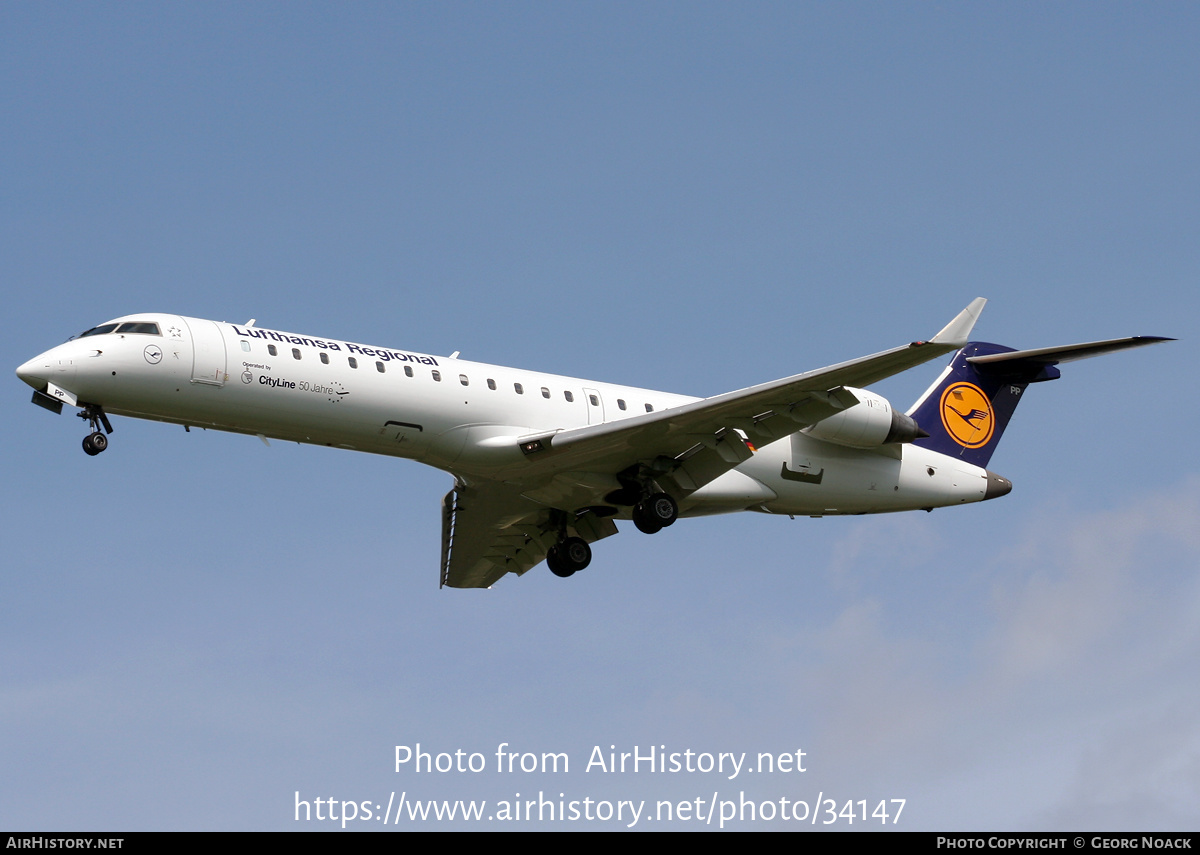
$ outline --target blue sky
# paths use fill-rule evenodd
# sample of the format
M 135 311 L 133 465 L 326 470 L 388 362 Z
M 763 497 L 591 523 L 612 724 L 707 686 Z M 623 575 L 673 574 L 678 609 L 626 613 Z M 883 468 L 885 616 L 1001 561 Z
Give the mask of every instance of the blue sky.
M 1199 467 L 1186 427 L 1199 417 L 1190 333 L 1197 311 L 1200 204 L 1200 11 L 1193 4 L 170 4 L 6 4 L 0 8 L 0 78 L 4 107 L 0 265 L 10 332 L 0 346 L 10 368 L 81 330 L 131 311 L 164 311 L 263 326 L 698 395 L 715 394 L 929 336 L 976 295 L 991 298 L 975 335 L 1021 348 L 1136 334 L 1175 335 L 1181 342 L 1065 366 L 1063 380 L 1031 389 L 990 466 L 1016 484 L 1004 500 L 928 514 L 794 521 L 748 515 L 684 521 L 652 538 L 627 529 L 598 546 L 591 568 L 565 583 L 541 569 L 485 592 L 438 591 L 439 501 L 451 478 L 409 462 L 120 420 L 108 453 L 87 459 L 80 424 L 28 405 L 27 387 L 10 375 L 3 466 L 4 614 L 0 660 L 0 826 L 39 829 L 294 829 L 294 797 L 386 802 L 388 795 L 496 801 L 543 792 L 573 799 L 770 799 L 907 800 L 900 829 L 1194 829 L 1200 776 Z M 806 752 L 806 773 L 740 776 L 585 773 L 595 746 L 706 752 Z M 557 776 L 394 772 L 395 744 L 438 750 L 567 752 L 572 771 Z M 877 387 L 904 407 L 938 374 L 932 364 Z M 611 828 L 616 822 L 545 823 L 545 828 Z

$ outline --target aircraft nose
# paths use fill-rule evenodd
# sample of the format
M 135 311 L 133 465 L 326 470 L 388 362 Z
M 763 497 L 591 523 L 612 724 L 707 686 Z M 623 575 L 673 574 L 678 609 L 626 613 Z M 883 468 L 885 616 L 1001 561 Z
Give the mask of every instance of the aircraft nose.
M 989 470 L 985 470 L 987 473 L 987 485 L 985 491 L 984 501 L 1006 495 L 1012 490 L 1012 482 L 994 473 Z
M 16 373 L 21 380 L 36 389 L 43 389 L 47 385 L 51 369 L 46 358 L 42 355 L 28 361 L 17 368 Z

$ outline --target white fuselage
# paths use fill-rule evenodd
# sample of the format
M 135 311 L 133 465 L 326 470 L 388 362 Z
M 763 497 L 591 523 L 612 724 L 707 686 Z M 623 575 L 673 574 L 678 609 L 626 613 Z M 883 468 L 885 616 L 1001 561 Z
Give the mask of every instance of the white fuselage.
M 111 332 L 73 339 L 29 361 L 17 371 L 29 384 L 58 391 L 70 403 L 99 405 L 107 413 L 415 459 L 466 479 L 519 479 L 523 460 L 516 438 L 614 421 L 694 402 L 696 398 L 392 349 L 166 314 L 140 314 L 128 318 L 157 323 L 161 335 Z M 846 447 L 798 433 L 760 448 L 745 462 L 680 501 L 683 516 L 746 510 L 798 515 L 859 514 L 945 506 L 983 500 L 987 486 L 987 470 L 909 444 L 870 449 Z

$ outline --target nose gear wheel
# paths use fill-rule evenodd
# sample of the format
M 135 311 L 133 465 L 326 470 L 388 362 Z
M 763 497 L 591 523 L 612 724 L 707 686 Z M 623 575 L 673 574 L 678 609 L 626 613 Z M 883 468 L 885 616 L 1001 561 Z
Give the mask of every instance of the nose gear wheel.
M 106 450 L 108 446 L 107 434 L 112 433 L 112 427 L 101 407 L 94 405 L 86 405 L 77 415 L 89 422 L 91 433 L 85 437 L 82 443 L 83 450 L 90 456 L 94 456 Z

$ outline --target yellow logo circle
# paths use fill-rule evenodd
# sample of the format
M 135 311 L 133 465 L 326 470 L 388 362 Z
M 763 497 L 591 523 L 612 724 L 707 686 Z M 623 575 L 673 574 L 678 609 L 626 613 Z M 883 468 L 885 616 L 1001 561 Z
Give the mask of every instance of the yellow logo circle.
M 975 385 L 963 381 L 951 385 L 943 393 L 940 403 L 940 413 L 943 426 L 952 439 L 964 447 L 973 449 L 983 446 L 992 438 L 994 430 L 994 413 L 990 402 L 985 393 Z

